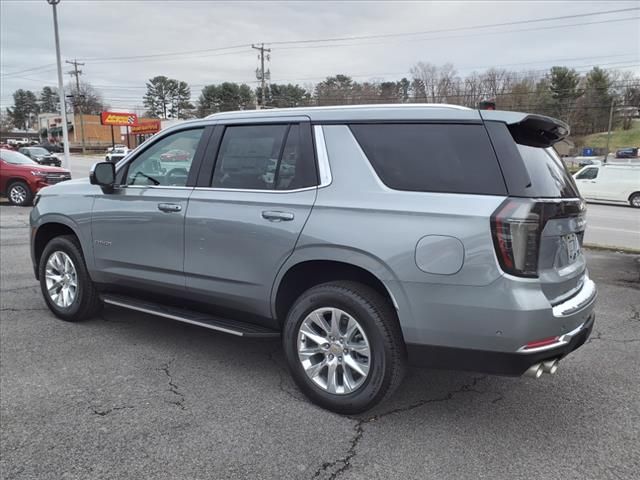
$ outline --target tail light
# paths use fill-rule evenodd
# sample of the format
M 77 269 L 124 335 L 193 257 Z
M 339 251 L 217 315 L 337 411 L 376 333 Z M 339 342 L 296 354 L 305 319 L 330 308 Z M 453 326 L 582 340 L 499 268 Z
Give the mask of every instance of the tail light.
M 576 223 L 576 233 L 584 230 L 585 223 L 584 216 L 585 207 L 583 200 L 540 200 L 521 198 L 507 198 L 498 208 L 491 217 L 491 228 L 494 245 L 499 262 L 503 271 L 516 276 L 533 278 L 538 276 L 538 264 L 540 245 L 542 232 L 548 220 L 553 218 L 570 217 L 578 217 Z

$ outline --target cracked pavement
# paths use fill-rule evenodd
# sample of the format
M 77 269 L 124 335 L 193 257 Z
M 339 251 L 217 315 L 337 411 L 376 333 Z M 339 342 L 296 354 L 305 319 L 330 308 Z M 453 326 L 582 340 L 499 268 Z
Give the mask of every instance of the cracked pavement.
M 80 324 L 63 323 L 48 312 L 32 274 L 28 248 L 28 210 L 0 204 L 0 479 L 213 479 L 478 479 L 626 479 L 637 478 L 640 463 L 640 256 L 589 250 L 590 271 L 600 290 L 595 331 L 588 343 L 563 361 L 557 374 L 539 380 L 488 376 L 472 373 L 411 369 L 397 394 L 375 410 L 358 417 L 344 417 L 321 410 L 307 402 L 290 379 L 279 342 L 242 339 L 115 308 L 106 308 L 98 318 Z

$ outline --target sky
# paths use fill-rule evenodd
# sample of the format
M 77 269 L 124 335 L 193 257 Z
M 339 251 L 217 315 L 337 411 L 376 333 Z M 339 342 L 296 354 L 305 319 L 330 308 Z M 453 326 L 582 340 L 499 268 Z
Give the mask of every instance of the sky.
M 244 82 L 257 87 L 255 70 L 259 64 L 257 54 L 249 45 L 263 43 L 271 49 L 268 65 L 273 83 L 297 83 L 307 87 L 330 75 L 347 74 L 359 81 L 408 78 L 411 66 L 421 61 L 436 64 L 452 63 L 461 76 L 491 67 L 541 71 L 555 65 L 573 66 L 583 72 L 596 65 L 640 72 L 640 1 L 374 1 L 283 1 L 235 2 L 144 0 L 61 0 L 58 9 L 62 59 L 84 61 L 82 80 L 90 82 L 114 110 L 141 109 L 146 80 L 160 74 L 190 83 L 194 101 L 204 85 L 226 81 Z M 44 85 L 57 86 L 52 9 L 44 0 L 0 0 L 0 105 L 3 110 L 12 104 L 12 93 L 19 88 L 40 91 Z M 600 15 L 579 16 L 584 14 L 623 9 L 636 9 Z M 65 83 L 70 82 L 70 65 L 64 65 Z M 530 22 L 490 27 L 482 26 L 514 22 Z M 554 20 L 530 21 L 552 17 L 566 17 Z

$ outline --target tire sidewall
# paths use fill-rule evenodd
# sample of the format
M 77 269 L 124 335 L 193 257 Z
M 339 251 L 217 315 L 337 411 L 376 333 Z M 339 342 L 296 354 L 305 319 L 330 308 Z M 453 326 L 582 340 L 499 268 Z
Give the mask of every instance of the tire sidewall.
M 630 197 L 629 202 L 630 206 L 633 208 L 640 208 L 640 206 L 637 206 L 633 203 L 635 199 L 640 198 L 640 193 L 635 193 Z
M 7 192 L 7 196 L 9 201 L 12 205 L 21 206 L 28 206 L 32 203 L 33 194 L 28 186 L 29 185 L 22 181 L 15 181 L 8 186 Z M 17 186 L 20 186 L 25 189 L 26 192 L 25 201 L 21 203 L 15 203 L 11 197 L 11 193 L 12 189 Z
M 293 379 L 301 390 L 316 403 L 325 408 L 343 413 L 349 413 L 363 410 L 378 400 L 383 393 L 385 381 L 388 381 L 386 373 L 387 353 L 384 339 L 373 317 L 379 314 L 373 308 L 353 297 L 334 288 L 319 286 L 302 295 L 289 312 L 284 330 L 283 345 Z M 298 349 L 297 345 L 300 326 L 309 313 L 319 308 L 331 307 L 341 309 L 353 317 L 360 325 L 364 331 L 369 343 L 371 353 L 369 373 L 363 384 L 354 392 L 340 395 L 328 393 L 315 384 L 306 374 L 298 357 Z
M 85 283 L 88 279 L 87 273 L 84 267 L 84 259 L 78 256 L 78 251 L 76 246 L 69 240 L 65 238 L 59 237 L 50 241 L 46 246 L 41 256 L 38 268 L 41 290 L 45 301 L 54 314 L 65 320 L 69 320 L 75 317 L 82 307 L 85 291 Z M 69 256 L 75 267 L 77 280 L 77 285 L 76 296 L 73 303 L 68 307 L 64 308 L 56 305 L 50 297 L 47 290 L 45 272 L 47 262 L 51 255 L 58 251 L 63 252 Z

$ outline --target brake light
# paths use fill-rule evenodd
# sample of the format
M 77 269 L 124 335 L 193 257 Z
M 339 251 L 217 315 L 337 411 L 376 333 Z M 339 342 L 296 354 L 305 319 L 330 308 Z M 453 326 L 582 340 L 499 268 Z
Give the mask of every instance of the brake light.
M 585 227 L 585 202 L 579 199 L 559 200 L 516 198 L 507 198 L 498 208 L 491 217 L 491 228 L 494 245 L 500 265 L 504 272 L 521 277 L 538 277 L 538 261 L 542 232 L 548 220 L 556 218 L 575 217 L 574 229 L 577 234 L 581 233 Z
M 524 347 L 525 350 L 537 348 L 545 346 L 551 345 L 559 341 L 559 337 L 557 336 L 553 336 L 555 337 L 550 337 L 543 339 L 527 343 Z
M 498 259 L 503 270 L 507 273 L 524 277 L 538 277 L 538 257 L 540 241 L 540 235 L 543 227 L 540 209 L 536 203 L 528 199 L 514 198 L 506 199 L 491 217 L 491 226 L 493 239 Z

